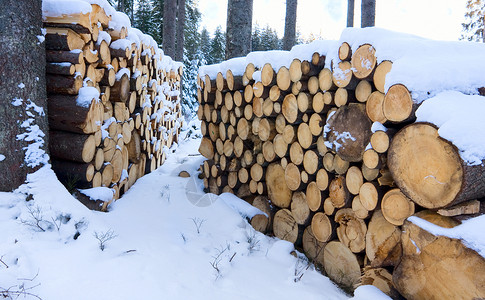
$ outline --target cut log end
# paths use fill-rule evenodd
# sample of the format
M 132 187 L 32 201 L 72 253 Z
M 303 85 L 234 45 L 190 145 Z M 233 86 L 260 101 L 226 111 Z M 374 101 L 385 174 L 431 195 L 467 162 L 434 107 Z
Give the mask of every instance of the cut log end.
M 459 194 L 467 191 L 462 191 L 464 183 L 464 166 L 457 149 L 450 143 L 439 137 L 438 130 L 433 125 L 425 123 L 415 123 L 404 128 L 395 135 L 391 144 L 388 154 L 388 162 L 389 168 L 396 183 L 406 195 L 418 204 L 427 208 L 442 208 L 468 199 L 460 199 Z M 478 189 L 477 185 L 468 187 L 472 189 Z
M 408 120 L 413 117 L 416 106 L 413 101 L 410 93 L 405 86 L 400 84 L 395 85 L 391 86 L 386 94 L 382 105 L 383 113 L 386 119 L 392 122 L 403 122 Z

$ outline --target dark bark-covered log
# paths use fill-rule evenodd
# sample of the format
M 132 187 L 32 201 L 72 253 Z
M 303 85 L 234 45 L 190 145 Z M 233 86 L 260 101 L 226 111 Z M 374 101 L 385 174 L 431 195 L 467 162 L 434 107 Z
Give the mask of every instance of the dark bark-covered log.
M 64 51 L 50 50 L 46 50 L 46 60 L 47 62 L 56 63 L 68 62 L 74 64 L 79 64 L 84 63 L 82 51 Z
M 371 129 L 372 124 L 365 112 L 365 106 L 362 104 L 352 103 L 347 106 L 340 107 L 327 121 L 330 130 L 326 136 L 327 140 L 332 144 L 332 148 L 341 158 L 350 162 L 356 162 L 361 161 L 366 147 L 370 140 L 372 134 Z M 336 143 L 340 146 L 337 148 Z
M 59 159 L 73 161 L 83 163 L 88 163 L 92 161 L 96 152 L 95 139 L 94 135 L 86 135 L 60 131 L 49 131 L 50 141 L 49 148 L 51 155 Z
M 68 161 L 52 159 L 52 168 L 61 182 L 70 189 L 73 188 L 91 188 L 93 179 L 95 174 L 95 168 L 93 164 L 85 163 L 80 163 Z
M 77 96 L 57 95 L 50 95 L 48 100 L 49 122 L 50 129 L 62 130 L 77 133 L 82 133 L 86 134 L 93 133 L 99 130 L 102 122 L 103 111 L 102 104 L 93 99 L 88 107 L 80 106 L 76 104 Z
M 74 74 L 75 72 L 75 65 L 68 63 L 47 63 L 46 66 L 46 73 L 54 74 L 59 75 L 70 76 Z
M 47 74 L 46 76 L 47 92 L 50 93 L 63 94 L 74 95 L 78 94 L 79 90 L 83 84 L 83 77 L 75 75 L 73 76 L 65 76 L 61 75 Z
M 47 33 L 45 36 L 45 46 L 47 50 L 60 50 L 64 51 L 81 50 L 85 44 L 81 37 L 77 33 L 70 29 L 64 28 L 47 28 Z
M 421 206 L 432 209 L 446 207 L 470 200 L 485 197 L 485 174 L 483 165 L 469 166 L 460 156 L 458 149 L 450 142 L 440 137 L 437 129 L 434 125 L 426 123 L 415 123 L 401 129 L 394 137 L 388 152 L 388 165 L 395 182 L 404 194 Z

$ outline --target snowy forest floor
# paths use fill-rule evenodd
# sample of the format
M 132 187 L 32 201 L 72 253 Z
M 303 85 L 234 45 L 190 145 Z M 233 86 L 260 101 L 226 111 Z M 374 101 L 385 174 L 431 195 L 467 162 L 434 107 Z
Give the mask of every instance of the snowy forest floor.
M 28 177 L 27 183 L 12 193 L 0 193 L 0 294 L 7 289 L 10 296 L 31 299 L 156 299 L 344 299 L 349 297 L 327 278 L 316 271 L 300 253 L 296 257 L 290 254 L 294 249 L 291 243 L 263 235 L 253 230 L 244 217 L 247 212 L 242 200 L 227 194 L 223 196 L 204 195 L 201 189 L 202 183 L 197 177 L 197 170 L 203 159 L 197 151 L 200 140 L 193 131 L 190 138 L 185 130 L 181 136 L 179 145 L 162 167 L 140 179 L 121 199 L 111 205 L 108 213 L 90 211 L 72 197 L 57 179 L 48 165 Z M 386 297 L 371 287 L 362 287 L 357 290 L 361 299 Z M 177 177 L 183 169 L 191 174 L 190 178 Z M 27 194 L 32 194 L 33 200 L 25 200 Z

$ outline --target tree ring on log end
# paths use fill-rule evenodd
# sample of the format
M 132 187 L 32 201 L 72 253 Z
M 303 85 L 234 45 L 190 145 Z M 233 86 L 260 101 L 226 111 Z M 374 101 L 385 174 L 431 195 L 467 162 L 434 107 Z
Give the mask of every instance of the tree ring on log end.
M 390 87 L 384 98 L 383 105 L 383 113 L 386 119 L 392 122 L 401 122 L 407 120 L 411 116 L 413 109 L 413 101 L 411 95 L 408 90 L 403 84 L 397 84 Z
M 285 171 L 279 163 L 273 163 L 268 166 L 266 173 L 266 181 L 268 192 L 268 196 L 272 203 L 279 207 L 283 208 L 287 208 L 290 206 L 292 195 L 292 191 L 288 187 L 285 180 Z
M 396 134 L 391 144 L 388 154 L 388 164 L 392 175 L 396 183 L 403 193 L 419 205 L 430 209 L 443 207 L 452 204 L 462 187 L 464 172 L 458 150 L 450 143 L 439 137 L 437 128 L 431 124 L 425 123 L 415 123 L 404 128 Z

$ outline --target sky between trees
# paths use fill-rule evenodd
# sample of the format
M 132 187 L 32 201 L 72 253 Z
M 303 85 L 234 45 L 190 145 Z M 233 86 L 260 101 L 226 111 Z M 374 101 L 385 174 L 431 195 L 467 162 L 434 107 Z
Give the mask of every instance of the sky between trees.
M 376 0 L 376 26 L 398 31 L 410 33 L 433 39 L 448 40 L 456 40 L 460 38 L 467 0 Z M 308 38 L 311 34 L 328 39 L 338 39 L 346 24 L 347 1 L 341 0 L 304 0 L 298 2 L 297 27 L 302 34 L 304 38 Z M 268 25 L 276 30 L 280 38 L 283 36 L 285 15 L 285 0 L 255 0 L 253 11 L 253 24 L 257 23 L 262 27 Z M 206 26 L 209 32 L 214 32 L 219 24 L 225 32 L 227 5 L 227 0 L 199 0 L 199 8 L 202 13 L 202 27 Z M 355 17 L 354 24 L 360 24 L 360 1 L 355 1 Z

